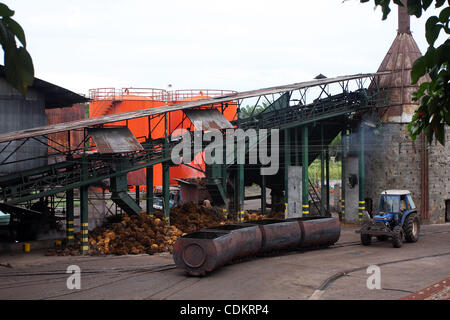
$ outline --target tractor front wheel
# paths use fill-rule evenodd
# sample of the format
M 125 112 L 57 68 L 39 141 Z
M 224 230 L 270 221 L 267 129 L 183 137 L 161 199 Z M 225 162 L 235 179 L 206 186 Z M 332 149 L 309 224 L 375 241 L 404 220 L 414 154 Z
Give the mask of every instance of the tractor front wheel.
M 404 226 L 405 240 L 412 243 L 417 242 L 419 238 L 420 226 L 420 221 L 418 216 L 414 213 L 412 213 L 405 219 Z
M 398 248 L 400 248 L 401 247 L 403 243 L 403 239 L 404 235 L 403 228 L 400 226 L 396 226 L 395 228 L 394 226 L 392 240 L 393 247 Z
M 361 233 L 361 243 L 365 246 L 371 245 L 372 237 L 370 234 L 365 234 Z

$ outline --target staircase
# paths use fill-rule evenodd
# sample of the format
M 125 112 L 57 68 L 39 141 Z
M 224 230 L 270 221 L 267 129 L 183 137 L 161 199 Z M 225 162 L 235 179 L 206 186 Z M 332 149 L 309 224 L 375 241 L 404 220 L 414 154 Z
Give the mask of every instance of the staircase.
M 126 175 L 115 177 L 116 178 L 111 178 L 111 187 L 112 191 L 111 200 L 121 208 L 125 212 L 130 215 L 140 215 L 142 210 L 142 209 L 135 201 L 127 192 L 128 187 L 127 186 L 127 179 Z

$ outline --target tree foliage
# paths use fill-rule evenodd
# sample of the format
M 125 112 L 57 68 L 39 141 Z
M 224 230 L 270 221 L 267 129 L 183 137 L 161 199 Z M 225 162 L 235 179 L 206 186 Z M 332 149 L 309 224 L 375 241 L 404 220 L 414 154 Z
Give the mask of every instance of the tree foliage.
M 441 8 L 439 15 L 430 16 L 425 24 L 425 36 L 429 46 L 425 55 L 419 58 L 414 62 L 411 74 L 411 84 L 417 84 L 420 78 L 428 74 L 431 80 L 422 83 L 417 91 L 413 93 L 412 99 L 419 102 L 419 107 L 415 112 L 412 119 L 408 127 L 411 137 L 414 141 L 420 133 L 425 132 L 430 143 L 431 143 L 434 136 L 443 146 L 445 143 L 445 126 L 450 124 L 450 73 L 449 69 L 450 51 L 450 38 L 448 37 L 442 44 L 438 45 L 436 43 L 441 31 L 446 34 L 450 34 L 449 24 L 450 8 L 450 0 L 407 0 L 408 14 L 420 18 L 423 12 L 430 8 L 433 3 L 435 8 Z M 381 6 L 383 15 L 382 20 L 386 19 L 391 10 L 390 8 L 391 0 L 374 0 L 376 6 Z M 399 6 L 403 6 L 402 0 L 393 0 L 393 3 Z M 360 0 L 361 3 L 368 2 L 371 0 Z
M 15 13 L 6 5 L 0 2 L 0 43 L 4 52 L 4 67 L 6 80 L 19 91 L 23 94 L 26 94 L 27 87 L 33 84 L 34 78 L 34 68 L 31 56 L 26 49 L 26 39 L 24 31 L 20 25 L 12 17 Z M 16 39 L 21 43 L 18 46 Z
M 258 115 L 260 113 L 264 110 L 269 106 L 268 103 L 263 102 L 262 104 L 259 104 L 255 106 L 252 106 L 248 105 L 240 109 L 240 118 L 243 119 Z

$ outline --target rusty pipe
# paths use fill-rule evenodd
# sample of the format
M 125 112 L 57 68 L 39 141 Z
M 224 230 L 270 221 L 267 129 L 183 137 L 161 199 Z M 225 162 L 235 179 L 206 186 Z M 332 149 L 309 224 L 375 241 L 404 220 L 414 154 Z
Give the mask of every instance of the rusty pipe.
M 179 268 L 184 268 L 187 273 L 194 276 L 202 276 L 236 259 L 256 254 L 260 249 L 262 241 L 262 236 L 261 232 L 257 226 L 229 225 L 208 228 L 180 237 L 177 241 L 175 246 L 173 255 L 175 263 Z
M 292 249 L 298 246 L 302 236 L 302 233 L 299 225 L 296 221 L 292 221 L 269 219 L 265 219 L 263 220 L 253 221 L 244 224 L 253 225 L 258 225 L 262 234 L 262 239 L 261 248 L 258 253 L 263 253 L 278 250 Z
M 271 251 L 284 249 L 309 248 L 316 248 L 329 246 L 338 241 L 340 234 L 340 224 L 337 218 L 310 217 L 282 220 L 263 220 L 231 225 L 225 225 L 207 228 L 186 235 L 179 238 L 176 243 L 173 256 L 177 266 L 184 269 L 189 274 L 195 276 L 201 276 L 237 259 Z
M 318 217 L 309 217 L 305 218 L 300 218 L 288 219 L 297 221 L 301 230 L 301 239 L 299 243 L 299 248 L 313 248 L 326 247 L 334 244 L 339 240 L 341 228 L 340 223 L 338 218 Z

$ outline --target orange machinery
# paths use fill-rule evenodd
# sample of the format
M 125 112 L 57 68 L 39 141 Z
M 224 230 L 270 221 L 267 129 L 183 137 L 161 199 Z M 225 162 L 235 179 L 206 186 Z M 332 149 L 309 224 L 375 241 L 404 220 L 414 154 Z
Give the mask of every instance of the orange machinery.
M 99 89 L 90 89 L 90 95 L 91 101 L 89 109 L 90 118 L 107 115 L 176 104 L 189 101 L 208 98 L 232 93 L 235 91 L 221 90 L 189 90 L 167 91 L 162 89 L 136 88 L 115 89 L 113 88 L 103 88 Z M 142 142 L 148 137 L 149 127 L 149 123 L 148 118 L 140 118 L 109 124 L 109 126 L 127 126 L 134 135 Z M 205 177 L 203 173 L 190 167 L 183 165 L 170 168 L 170 185 L 176 185 L 179 183 L 174 179 L 197 178 Z M 192 123 L 184 115 L 183 111 L 180 110 L 169 113 L 169 134 L 175 130 L 181 128 L 186 129 L 192 129 Z M 134 191 L 136 185 L 146 190 L 146 179 L 145 170 L 141 169 L 127 174 L 128 184 L 131 185 L 130 191 Z M 152 138 L 160 138 L 164 136 L 164 124 L 163 115 L 151 118 L 150 123 L 152 134 Z M 229 102 L 223 113 L 228 120 L 234 120 L 236 116 L 237 106 L 236 102 Z M 153 176 L 154 186 L 162 186 L 162 163 L 154 166 L 154 174 Z M 205 166 L 202 159 L 202 154 L 198 154 L 190 165 L 199 169 L 204 170 Z M 222 111 L 222 104 L 215 107 Z

